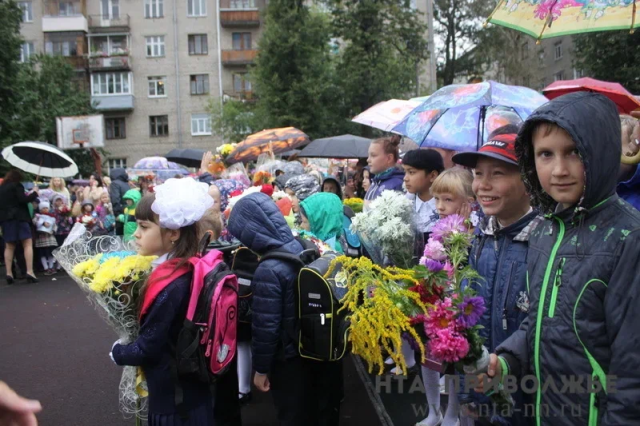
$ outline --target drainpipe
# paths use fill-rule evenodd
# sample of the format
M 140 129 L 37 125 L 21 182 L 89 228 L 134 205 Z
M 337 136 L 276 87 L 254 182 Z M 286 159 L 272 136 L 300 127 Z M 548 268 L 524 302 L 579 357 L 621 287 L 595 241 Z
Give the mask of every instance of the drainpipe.
M 176 97 L 177 119 L 178 148 L 182 148 L 183 143 L 182 134 L 182 118 L 180 96 L 180 68 L 179 57 L 178 34 L 178 30 L 177 1 L 173 1 L 173 22 L 174 44 L 175 73 L 176 75 Z
M 220 4 L 220 0 L 216 0 L 216 6 L 217 10 L 216 11 L 217 31 L 218 61 L 218 68 L 219 88 L 219 92 L 220 102 L 222 106 L 223 100 L 223 95 L 222 76 L 222 72 L 221 51 L 222 53 L 221 44 L 221 31 Z

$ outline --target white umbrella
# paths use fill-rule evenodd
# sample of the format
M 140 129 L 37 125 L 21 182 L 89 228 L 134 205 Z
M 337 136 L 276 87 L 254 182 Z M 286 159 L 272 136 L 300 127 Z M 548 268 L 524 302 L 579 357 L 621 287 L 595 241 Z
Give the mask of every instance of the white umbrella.
M 66 154 L 51 144 L 39 142 L 21 142 L 7 147 L 2 150 L 2 157 L 12 166 L 24 171 L 38 176 L 51 177 L 70 177 L 78 174 L 78 168 L 75 162 Z
M 352 121 L 357 123 L 362 124 L 385 131 L 390 131 L 415 108 L 422 102 L 410 100 L 411 101 L 392 99 L 390 100 L 381 102 L 369 108 L 352 119 Z

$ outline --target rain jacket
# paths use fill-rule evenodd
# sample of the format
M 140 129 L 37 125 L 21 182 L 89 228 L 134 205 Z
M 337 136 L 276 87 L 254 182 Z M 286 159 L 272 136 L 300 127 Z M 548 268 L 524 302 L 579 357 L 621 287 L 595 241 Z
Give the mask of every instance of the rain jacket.
M 394 167 L 389 173 L 385 172 L 378 174 L 372 178 L 371 185 L 365 196 L 365 205 L 367 205 L 381 195 L 382 192 L 386 190 L 403 191 L 403 187 L 404 171 L 397 167 Z
M 342 243 L 338 240 L 342 240 L 343 224 L 344 212 L 343 205 L 338 196 L 332 193 L 317 193 L 300 202 L 310 225 L 310 233 L 330 246 L 341 253 L 343 252 Z
M 562 96 L 540 107 L 524 123 L 516 143 L 516 150 L 529 192 L 548 214 L 533 232 L 529 242 L 528 273 L 530 288 L 530 302 L 529 315 L 518 331 L 497 348 L 504 372 L 519 377 L 533 373 L 542 385 L 533 394 L 537 425 L 636 425 L 640 416 L 640 373 L 639 369 L 640 340 L 638 336 L 640 287 L 637 263 L 640 258 L 640 213 L 615 194 L 621 154 L 621 132 L 617 109 L 612 101 L 599 94 L 581 92 Z M 535 170 L 532 143 L 533 128 L 541 121 L 553 122 L 568 132 L 574 140 L 585 167 L 585 193 L 578 205 L 559 212 L 551 198 L 543 192 Z M 605 388 L 595 393 L 588 393 L 592 383 Z M 564 385 L 571 379 L 579 383 L 568 390 Z M 609 379 L 615 375 L 615 387 Z
M 126 202 L 123 199 L 124 194 L 131 189 L 128 183 L 129 179 L 126 170 L 122 168 L 112 169 L 110 173 L 111 183 L 109 188 L 110 198 L 113 205 L 114 215 L 118 216 L 123 213 L 126 206 Z
M 283 351 L 284 358 L 289 359 L 298 356 L 297 346 L 292 337 L 292 330 L 296 330 L 297 324 L 295 286 L 298 271 L 295 265 L 281 260 L 269 259 L 259 264 L 252 281 L 253 300 L 252 305 L 253 314 L 252 329 L 252 361 L 254 370 L 262 375 L 268 373 L 276 356 L 280 357 Z M 271 198 L 261 193 L 255 193 L 246 196 L 237 202 L 232 211 L 229 219 L 228 230 L 247 247 L 259 255 L 263 255 L 269 251 L 276 249 L 283 250 L 296 255 L 303 251 L 302 245 L 294 237 L 281 212 Z
M 129 241 L 133 239 L 133 235 L 136 231 L 137 227 L 135 216 L 135 209 L 142 196 L 138 189 L 131 189 L 126 192 L 122 198 L 126 206 L 126 200 L 129 199 L 133 201 L 133 206 L 124 208 L 124 213 L 118 216 L 118 221 L 124 223 L 124 240 Z

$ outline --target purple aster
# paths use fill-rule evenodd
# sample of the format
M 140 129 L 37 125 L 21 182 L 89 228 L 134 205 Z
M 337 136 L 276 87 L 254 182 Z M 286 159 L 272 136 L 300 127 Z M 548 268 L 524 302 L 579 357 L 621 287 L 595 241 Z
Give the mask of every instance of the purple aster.
M 458 307 L 460 311 L 457 321 L 459 325 L 465 328 L 470 328 L 475 326 L 485 311 L 484 298 L 477 296 L 465 298 L 463 302 Z
M 430 238 L 441 242 L 450 234 L 456 232 L 468 232 L 467 228 L 464 224 L 465 220 L 462 216 L 455 214 L 457 215 L 450 215 L 445 218 L 441 219 L 433 226 L 432 231 Z
M 423 257 L 421 260 L 421 263 L 423 265 L 431 272 L 433 273 L 437 273 L 441 271 L 444 267 L 444 265 L 440 262 L 439 261 Z M 423 259 L 424 261 L 423 263 L 422 261 Z

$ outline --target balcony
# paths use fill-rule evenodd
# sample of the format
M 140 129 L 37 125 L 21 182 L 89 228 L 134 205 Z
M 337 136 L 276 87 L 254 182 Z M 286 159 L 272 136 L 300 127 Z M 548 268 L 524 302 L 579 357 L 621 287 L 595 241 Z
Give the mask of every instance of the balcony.
M 102 111 L 128 111 L 134 109 L 134 96 L 130 94 L 124 94 L 122 95 L 92 95 L 91 100 L 97 110 Z
M 130 20 L 129 15 L 122 15 L 117 17 L 105 15 L 89 15 L 88 26 L 92 33 L 126 32 L 128 33 L 130 28 Z
M 123 70 L 131 70 L 131 62 L 132 58 L 128 56 L 123 55 L 119 56 L 101 57 L 93 56 L 89 58 L 89 69 L 93 71 Z
M 260 27 L 260 16 L 258 10 L 220 10 L 220 23 L 222 27 L 229 28 L 238 28 L 242 27 L 246 28 L 251 27 Z
M 222 50 L 222 61 L 223 65 L 229 66 L 240 65 L 248 65 L 254 63 L 258 50 Z
M 64 32 L 77 31 L 88 32 L 88 24 L 86 16 L 86 4 L 85 0 L 68 1 L 48 0 L 44 0 L 44 9 L 42 27 L 42 32 Z
M 85 57 L 75 56 L 68 56 L 63 58 L 77 71 L 85 71 L 88 67 L 87 60 Z

